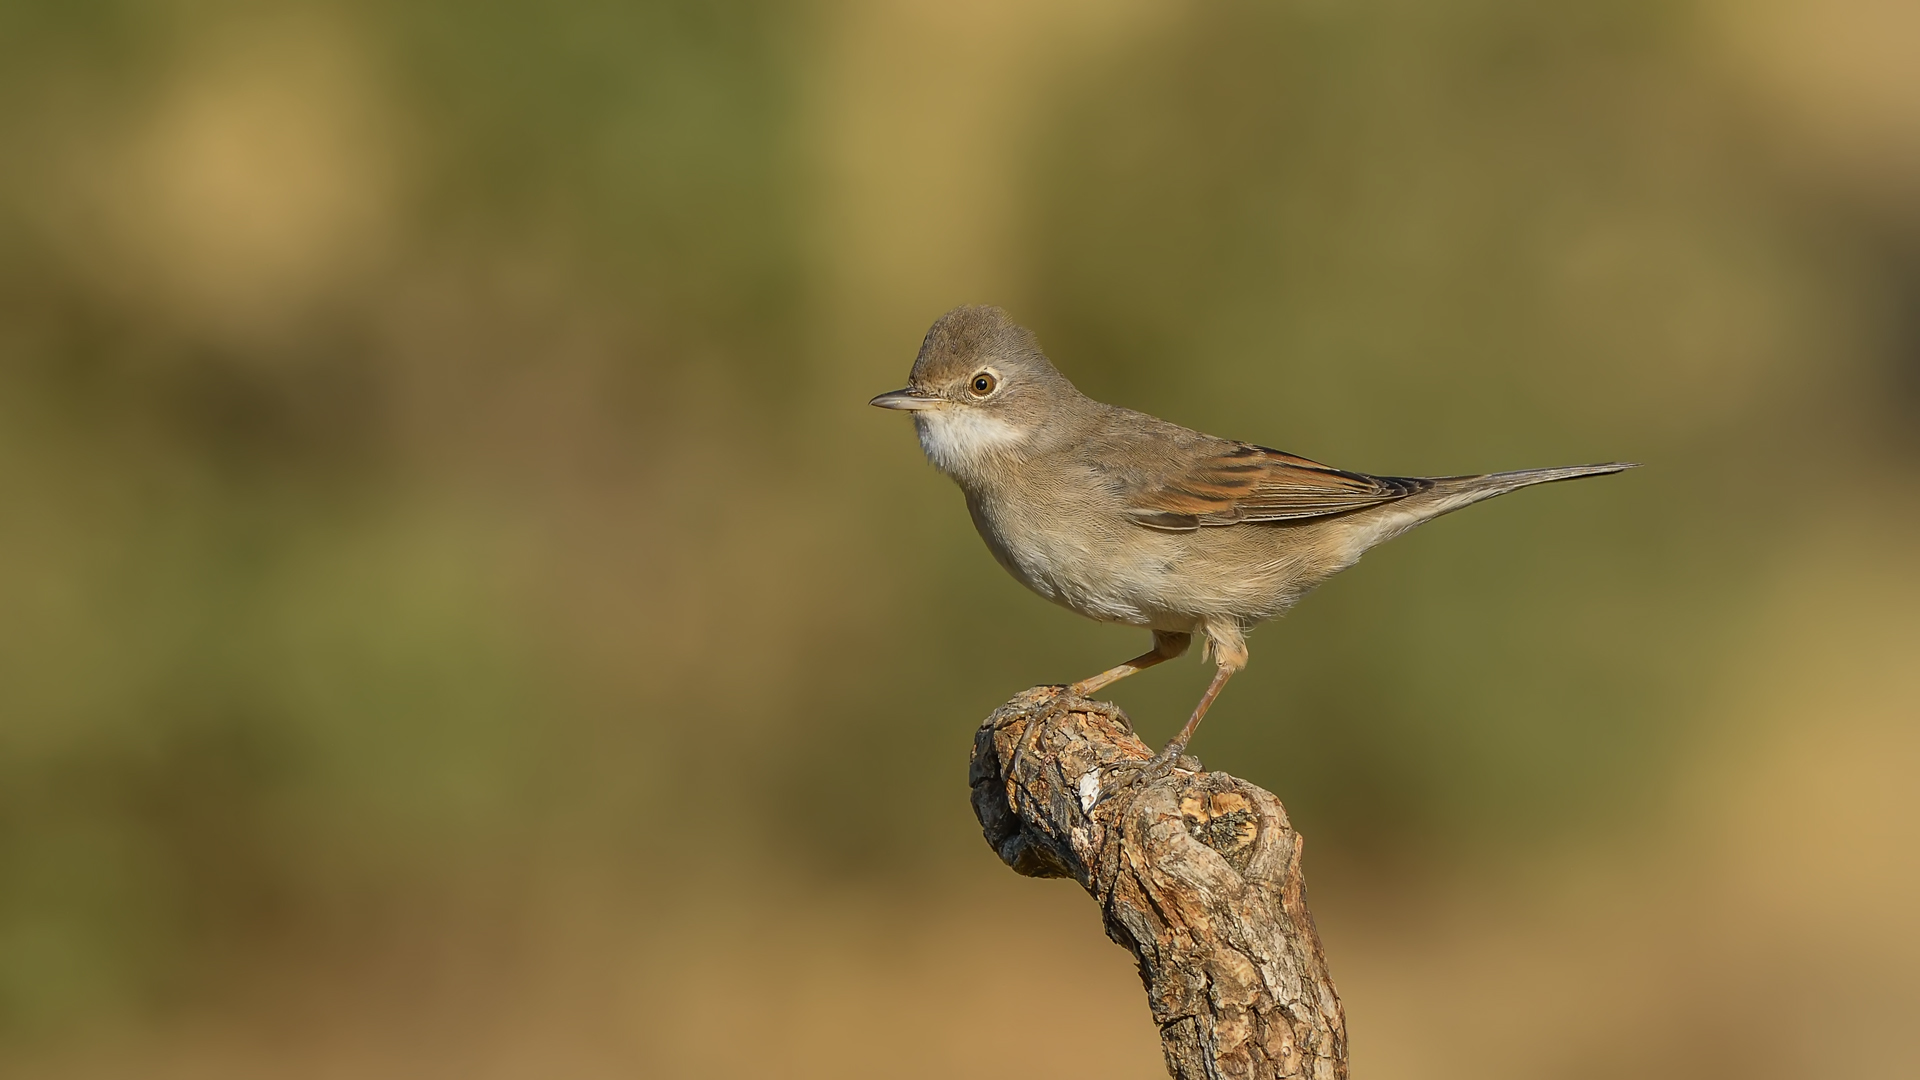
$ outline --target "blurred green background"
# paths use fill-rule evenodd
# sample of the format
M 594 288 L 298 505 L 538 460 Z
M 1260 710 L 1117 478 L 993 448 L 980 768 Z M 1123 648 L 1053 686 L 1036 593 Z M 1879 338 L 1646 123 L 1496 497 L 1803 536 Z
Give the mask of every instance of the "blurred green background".
M 1016 880 L 981 844 L 964 789 L 972 726 L 1019 688 L 1085 676 L 1143 648 L 1144 633 L 1089 624 L 1024 592 L 994 565 L 904 422 L 864 403 L 901 383 L 928 322 L 958 302 L 1003 304 L 1091 395 L 1362 471 L 1441 474 L 1619 459 L 1648 463 L 1628 476 L 1519 494 L 1396 540 L 1262 631 L 1194 751 L 1279 793 L 1311 842 L 1308 872 L 1362 1075 L 1421 1077 L 1908 1077 L 1919 1071 L 1920 614 L 1920 9 L 1884 0 L 1508 0 L 911 2 L 7 0 L 0 25 L 0 1067 L 15 1076 L 889 1076 L 1163 1075 L 1132 967 L 1071 884 Z M 1115 688 L 1150 743 L 1174 730 L 1208 675 L 1188 661 Z M 1004 1020 L 1041 1000 L 1061 1026 L 1010 1031 Z

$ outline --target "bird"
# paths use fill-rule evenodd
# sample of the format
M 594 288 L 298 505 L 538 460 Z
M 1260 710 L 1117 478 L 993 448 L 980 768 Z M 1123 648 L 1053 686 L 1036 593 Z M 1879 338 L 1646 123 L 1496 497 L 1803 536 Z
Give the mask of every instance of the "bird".
M 904 388 L 875 396 L 870 404 L 911 414 L 925 458 L 961 488 L 973 524 L 999 565 L 1030 590 L 1091 620 L 1149 629 L 1153 647 L 1140 655 L 1067 687 L 1085 698 L 1119 680 L 1185 654 L 1196 635 L 1216 667 L 1212 680 L 1181 730 L 1155 760 L 1164 765 L 1178 759 L 1228 680 L 1248 664 L 1247 632 L 1284 613 L 1313 588 L 1355 562 L 1369 549 L 1441 515 L 1531 485 L 1616 473 L 1636 466 L 1622 462 L 1456 476 L 1382 476 L 1344 470 L 1265 446 L 1208 435 L 1153 416 L 1086 397 L 1048 360 L 1034 335 L 997 306 L 959 306 L 939 317 L 926 334 Z

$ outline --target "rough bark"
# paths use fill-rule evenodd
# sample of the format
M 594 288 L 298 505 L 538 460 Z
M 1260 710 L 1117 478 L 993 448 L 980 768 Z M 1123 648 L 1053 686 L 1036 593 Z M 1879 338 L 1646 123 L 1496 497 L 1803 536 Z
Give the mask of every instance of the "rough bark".
M 1344 1018 L 1304 896 L 1300 862 L 1303 844 L 1274 795 L 1225 773 L 1203 771 L 1192 757 L 1159 776 L 1145 768 L 1153 756 L 1115 705 L 1076 697 L 1057 687 L 1037 687 L 1012 698 L 981 725 L 974 744 L 970 779 L 973 805 L 989 844 L 1015 872 L 1036 877 L 1073 877 L 1099 902 L 1107 933 L 1136 957 L 1171 1075 L 1180 1080 L 1345 1079 L 1348 1074 Z

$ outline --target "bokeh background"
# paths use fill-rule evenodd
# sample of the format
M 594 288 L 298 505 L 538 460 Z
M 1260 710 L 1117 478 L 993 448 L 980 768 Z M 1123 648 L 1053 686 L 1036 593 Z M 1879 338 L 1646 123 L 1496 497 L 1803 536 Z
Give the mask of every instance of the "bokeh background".
M 901 383 L 927 323 L 961 301 L 1008 306 L 1086 392 L 1200 427 L 1372 472 L 1437 474 L 1630 458 L 1638 473 L 1518 494 L 1396 540 L 1263 631 L 1194 749 L 1281 795 L 1308 839 L 1310 895 L 1346 1005 L 1361 1077 L 1913 1077 L 1920 1060 L 1920 64 L 1920 8 L 1895 0 L 977 0 L 383 0 L 12 0 L 0 5 L 0 1073 L 25 1077 L 801 1077 L 1164 1076 L 1132 965 L 1073 884 L 1016 879 L 983 846 L 966 804 L 966 754 L 976 722 L 1019 688 L 1080 677 L 1138 651 L 1144 634 L 1086 623 L 1025 593 L 993 564 L 903 421 L 864 402 Z M 1150 742 L 1172 732 L 1208 676 L 1191 660 L 1115 688 Z

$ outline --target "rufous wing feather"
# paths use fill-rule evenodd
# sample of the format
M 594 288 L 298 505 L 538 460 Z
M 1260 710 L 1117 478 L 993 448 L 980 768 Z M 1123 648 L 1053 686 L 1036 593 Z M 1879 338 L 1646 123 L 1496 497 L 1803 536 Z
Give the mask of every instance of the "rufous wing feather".
M 1138 525 L 1169 531 L 1191 531 L 1202 527 L 1301 520 L 1340 514 L 1400 499 L 1431 487 L 1431 482 L 1416 478 L 1377 477 L 1335 469 L 1301 457 L 1250 444 L 1234 443 L 1162 476 L 1130 498 L 1129 514 Z

